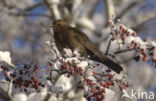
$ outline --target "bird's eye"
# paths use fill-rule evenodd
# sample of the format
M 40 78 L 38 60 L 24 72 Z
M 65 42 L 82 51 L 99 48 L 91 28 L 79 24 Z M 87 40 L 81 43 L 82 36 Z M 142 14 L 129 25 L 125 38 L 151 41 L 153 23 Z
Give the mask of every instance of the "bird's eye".
M 61 26 L 61 24 L 58 24 L 58 26 Z
M 54 25 L 57 23 L 54 21 L 53 24 Z

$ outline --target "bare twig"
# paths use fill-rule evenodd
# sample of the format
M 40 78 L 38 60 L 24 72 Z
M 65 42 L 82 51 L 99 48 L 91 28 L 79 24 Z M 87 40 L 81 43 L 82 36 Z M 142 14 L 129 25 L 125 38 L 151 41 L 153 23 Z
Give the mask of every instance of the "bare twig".
M 15 7 L 17 6 L 8 5 L 5 1 L 6 0 L 2 0 L 2 2 L 6 8 L 7 6 L 8 9 L 12 9 L 13 8 L 19 11 L 26 12 L 28 12 L 36 8 L 45 4 L 43 1 L 36 3 L 23 9 L 19 8 Z
M 68 70 L 65 70 L 61 72 L 60 75 L 62 75 L 68 73 Z
M 134 48 L 130 49 L 119 50 L 113 53 L 116 54 L 120 54 L 121 53 L 131 51 L 136 49 Z
M 128 5 L 121 13 L 117 15 L 116 20 L 121 18 L 127 13 L 134 8 L 134 6 L 138 5 L 140 2 L 136 1 L 137 2 L 133 2 Z
M 138 32 L 143 29 L 141 28 L 148 22 L 154 20 L 156 20 L 156 16 L 148 19 L 147 19 L 141 23 L 140 23 L 133 27 L 131 28 L 137 32 Z
M 46 14 L 34 13 L 25 13 L 27 12 L 21 13 L 14 13 L 10 12 L 9 15 L 18 16 L 39 16 L 44 17 L 51 18 L 51 16 Z
M 45 4 L 42 0 L 41 2 L 39 2 L 31 6 L 24 8 L 24 11 L 30 11 L 36 8 Z
M 113 37 L 114 36 L 112 36 L 109 41 L 106 52 L 105 51 L 105 55 L 107 55 L 112 41 Z
M 127 61 L 128 62 L 136 57 L 136 56 L 136 55 L 129 58 L 122 61 L 119 61 L 118 64 L 123 64 L 124 62 L 124 65 Z
M 39 13 L 35 13 L 21 12 L 12 12 L 0 11 L 2 13 L 7 14 L 11 16 L 18 16 L 16 17 L 21 16 L 37 16 L 44 17 L 51 18 L 51 15 Z

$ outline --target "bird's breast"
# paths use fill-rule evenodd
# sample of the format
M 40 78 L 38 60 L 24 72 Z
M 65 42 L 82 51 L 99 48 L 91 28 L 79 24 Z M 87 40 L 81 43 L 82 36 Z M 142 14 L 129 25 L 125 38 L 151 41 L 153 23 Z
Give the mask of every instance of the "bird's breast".
M 69 45 L 68 40 L 69 40 L 67 35 L 63 33 L 62 34 L 58 33 L 56 33 L 55 35 L 54 33 L 55 42 L 57 47 L 60 52 L 62 52 L 64 48 L 69 48 Z

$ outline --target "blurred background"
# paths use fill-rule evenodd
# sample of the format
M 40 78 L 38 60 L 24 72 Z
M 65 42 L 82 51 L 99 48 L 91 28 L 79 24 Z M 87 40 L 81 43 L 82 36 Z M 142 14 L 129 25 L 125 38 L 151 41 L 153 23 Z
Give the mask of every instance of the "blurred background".
M 44 42 L 48 40 L 52 40 L 52 35 L 48 34 L 48 25 L 52 23 L 54 19 L 58 19 L 61 18 L 65 20 L 73 26 L 78 28 L 86 33 L 86 34 L 94 43 L 98 45 L 100 49 L 104 52 L 106 47 L 104 43 L 105 43 L 108 38 L 107 36 L 110 31 L 107 25 L 107 21 L 114 15 L 116 19 L 120 19 L 123 24 L 128 27 L 133 29 L 137 34 L 139 36 L 144 40 L 145 39 L 156 41 L 156 0 L 0 0 L 0 51 L 10 51 L 12 59 L 13 64 L 17 65 L 31 63 L 29 62 L 34 61 L 41 66 L 46 66 L 48 59 L 50 55 L 50 49 L 44 45 Z M 149 64 L 151 63 L 146 63 L 141 61 L 137 62 L 132 58 L 130 58 L 129 61 L 125 61 L 121 64 L 127 69 L 125 71 L 128 76 L 128 78 L 132 87 L 137 89 L 155 91 L 156 93 L 156 70 Z M 130 57 L 129 56 L 126 52 L 126 57 Z

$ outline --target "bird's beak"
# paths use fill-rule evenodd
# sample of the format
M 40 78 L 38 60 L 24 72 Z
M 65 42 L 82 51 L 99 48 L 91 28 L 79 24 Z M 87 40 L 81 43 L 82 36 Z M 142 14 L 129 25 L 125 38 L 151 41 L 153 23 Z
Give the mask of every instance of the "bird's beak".
M 53 25 L 49 25 L 48 27 L 53 27 Z

